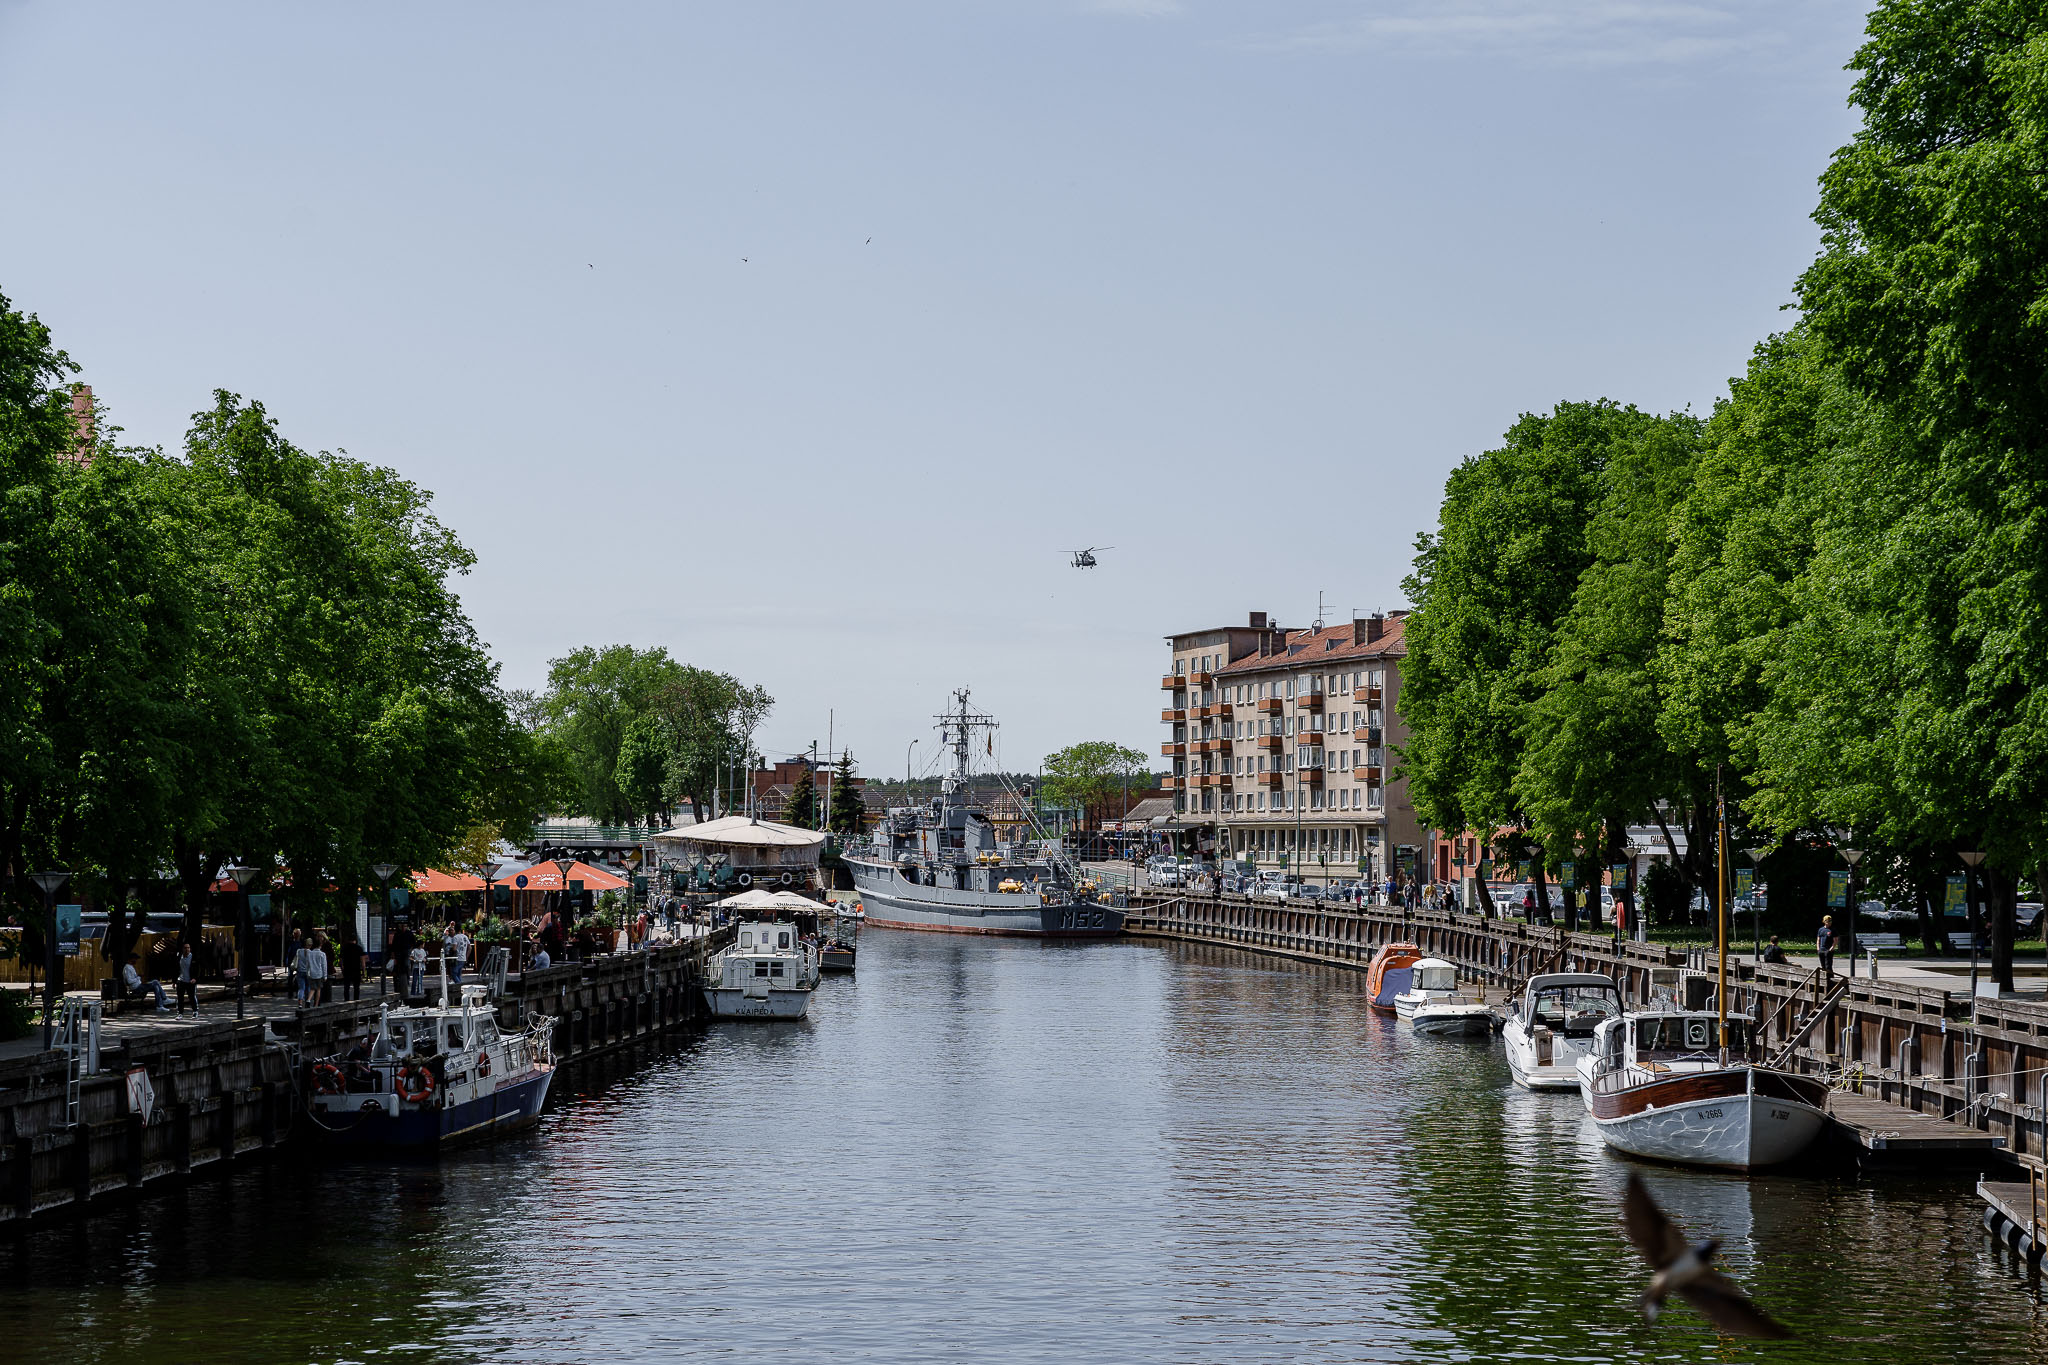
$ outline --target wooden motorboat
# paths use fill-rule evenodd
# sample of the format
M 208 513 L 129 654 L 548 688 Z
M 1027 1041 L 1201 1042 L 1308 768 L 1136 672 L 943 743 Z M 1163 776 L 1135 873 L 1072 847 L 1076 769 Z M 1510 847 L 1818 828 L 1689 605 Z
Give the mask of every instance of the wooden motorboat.
M 1750 1020 L 1726 1018 L 1732 1048 L 1721 1047 L 1717 1015 L 1700 1011 L 1665 1010 L 1632 1014 L 1600 1023 L 1591 1051 L 1576 1066 L 1584 1102 L 1607 1145 L 1636 1156 L 1685 1164 L 1747 1171 L 1779 1164 L 1805 1151 L 1824 1128 L 1827 1088 L 1823 1082 L 1748 1060 Z

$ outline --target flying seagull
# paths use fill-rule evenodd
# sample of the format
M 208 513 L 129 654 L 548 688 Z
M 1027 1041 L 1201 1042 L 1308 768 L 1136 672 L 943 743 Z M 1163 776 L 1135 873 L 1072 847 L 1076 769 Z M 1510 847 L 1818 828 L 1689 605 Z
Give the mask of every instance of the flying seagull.
M 1680 1295 L 1722 1332 L 1729 1335 L 1774 1339 L 1791 1338 L 1792 1332 L 1763 1312 L 1731 1281 L 1710 1265 L 1721 1244 L 1713 1237 L 1689 1245 L 1680 1229 L 1658 1207 L 1635 1173 L 1631 1172 L 1623 1204 L 1623 1224 L 1628 1237 L 1652 1268 L 1653 1278 L 1641 1301 L 1645 1319 L 1653 1322 L 1670 1293 Z

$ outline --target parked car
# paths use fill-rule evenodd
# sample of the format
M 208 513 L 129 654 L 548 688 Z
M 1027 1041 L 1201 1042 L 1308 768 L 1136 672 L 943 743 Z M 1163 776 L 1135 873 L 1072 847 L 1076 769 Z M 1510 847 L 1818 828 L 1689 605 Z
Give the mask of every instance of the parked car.
M 1274 879 L 1263 882 L 1256 895 L 1260 899 L 1282 901 L 1289 899 L 1290 884 L 1284 881 Z

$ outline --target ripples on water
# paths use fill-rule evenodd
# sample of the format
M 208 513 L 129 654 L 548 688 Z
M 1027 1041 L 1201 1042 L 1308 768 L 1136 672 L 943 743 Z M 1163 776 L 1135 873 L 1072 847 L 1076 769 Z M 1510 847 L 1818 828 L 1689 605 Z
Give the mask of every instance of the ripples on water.
M 1615 1212 L 1628 1165 L 1605 1154 L 1575 1099 L 1512 1090 L 1496 1044 L 1414 1038 L 1365 1008 L 1362 975 L 1196 946 L 1052 944 L 877 932 L 866 936 L 858 980 L 827 979 L 804 1024 L 720 1024 L 683 1044 L 565 1073 L 538 1133 L 434 1166 L 272 1164 L 0 1245 L 0 1361 L 55 1362 L 818 1360 L 1382 1361 L 1841 1360 L 1843 1342 L 1880 1361 L 2020 1360 L 2048 1354 L 2037 1298 L 1982 1231 L 1967 1179 L 1852 1181 L 1817 1172 L 1745 1180 L 1646 1167 L 1654 1191 L 1690 1230 L 1722 1236 L 1728 1268 L 1803 1335 L 1793 1344 L 1720 1343 L 1683 1307 L 1647 1328 L 1632 1307 L 1642 1279 Z

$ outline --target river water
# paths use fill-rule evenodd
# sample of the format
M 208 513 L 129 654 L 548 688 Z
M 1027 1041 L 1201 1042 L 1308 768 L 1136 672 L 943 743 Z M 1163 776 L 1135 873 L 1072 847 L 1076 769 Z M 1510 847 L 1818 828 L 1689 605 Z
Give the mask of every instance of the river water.
M 2041 1359 L 2048 1346 L 2042 1303 L 1983 1232 L 1967 1178 L 1856 1180 L 1820 1171 L 1745 1179 L 1644 1168 L 1654 1192 L 1691 1232 L 1721 1236 L 1729 1269 L 1802 1336 L 1787 1344 L 1721 1343 L 1681 1306 L 1650 1327 L 1633 1308 L 1645 1275 L 1618 1231 L 1618 1199 L 1629 1165 L 1604 1153 L 1573 1097 L 1514 1091 L 1495 1043 L 1418 1039 L 1366 1009 L 1362 974 L 1189 945 L 1040 943 L 870 931 L 856 979 L 827 978 L 807 1022 L 715 1025 L 685 1042 L 564 1073 L 537 1132 L 433 1166 L 277 1161 L 97 1217 L 0 1241 L 0 1362 L 242 1362 L 977 1361 L 1842 1360 L 1843 1346 L 1884 1362 Z

